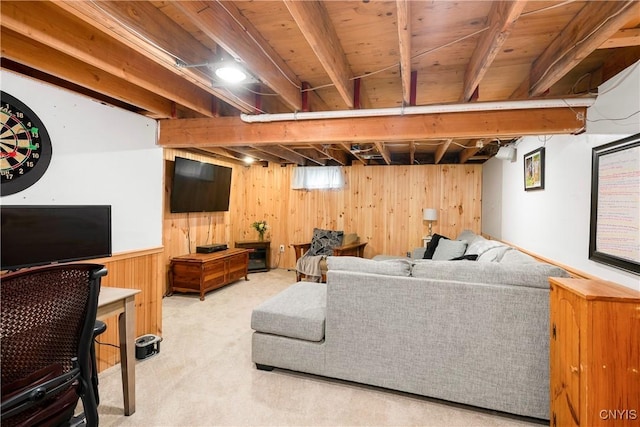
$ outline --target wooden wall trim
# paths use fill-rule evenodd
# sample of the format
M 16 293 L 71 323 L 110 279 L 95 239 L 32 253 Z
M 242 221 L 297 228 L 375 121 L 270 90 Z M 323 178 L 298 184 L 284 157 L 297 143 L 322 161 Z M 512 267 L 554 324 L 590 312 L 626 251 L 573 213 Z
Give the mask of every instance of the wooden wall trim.
M 110 257 L 106 257 L 93 260 L 91 261 L 96 263 L 101 264 L 109 262 L 120 261 L 125 259 L 129 259 L 137 257 L 151 255 L 155 254 L 162 253 L 164 249 L 162 245 L 158 247 L 137 250 L 127 251 L 115 253 Z

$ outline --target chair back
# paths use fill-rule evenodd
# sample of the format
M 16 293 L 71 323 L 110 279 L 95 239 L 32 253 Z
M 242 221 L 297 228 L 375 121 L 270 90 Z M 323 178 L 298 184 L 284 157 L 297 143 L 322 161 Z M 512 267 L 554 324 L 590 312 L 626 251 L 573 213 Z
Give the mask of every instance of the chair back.
M 98 425 L 98 420 L 96 399 L 91 384 L 91 352 L 101 278 L 108 273 L 104 265 L 75 263 L 45 266 L 11 272 L 0 277 L 1 324 L 0 329 L 2 400 L 2 426 L 18 425 L 57 424 L 73 417 L 78 398 L 82 398 L 87 425 Z

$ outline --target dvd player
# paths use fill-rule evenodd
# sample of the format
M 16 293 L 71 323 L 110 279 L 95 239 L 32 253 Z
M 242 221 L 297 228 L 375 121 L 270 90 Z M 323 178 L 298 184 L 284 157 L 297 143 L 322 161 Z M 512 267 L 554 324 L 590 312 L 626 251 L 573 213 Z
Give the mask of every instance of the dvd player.
M 196 248 L 196 252 L 199 253 L 211 253 L 221 251 L 228 249 L 227 245 L 225 244 L 214 244 L 210 245 L 198 246 Z

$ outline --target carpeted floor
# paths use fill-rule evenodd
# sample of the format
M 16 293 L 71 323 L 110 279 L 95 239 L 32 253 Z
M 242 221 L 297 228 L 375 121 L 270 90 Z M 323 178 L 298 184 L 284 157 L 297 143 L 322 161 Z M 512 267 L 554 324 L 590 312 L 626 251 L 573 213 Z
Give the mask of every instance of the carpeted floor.
M 257 371 L 251 361 L 251 337 L 250 318 L 253 307 L 295 282 L 295 273 L 279 269 L 249 275 L 249 281 L 240 281 L 207 294 L 203 303 L 196 294 L 176 294 L 163 300 L 163 337 L 160 354 L 136 363 L 136 412 L 132 416 L 124 417 L 119 364 L 103 372 L 99 375 L 101 404 L 99 408 L 101 426 L 466 426 L 536 426 L 541 425 L 532 421 L 402 393 L 341 381 L 275 369 L 271 372 Z

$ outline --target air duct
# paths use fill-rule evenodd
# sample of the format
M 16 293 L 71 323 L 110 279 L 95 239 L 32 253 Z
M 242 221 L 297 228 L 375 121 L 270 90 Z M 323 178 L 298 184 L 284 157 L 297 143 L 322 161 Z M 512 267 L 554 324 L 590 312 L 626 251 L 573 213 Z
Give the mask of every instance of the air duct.
M 386 108 L 327 111 L 263 114 L 253 115 L 241 114 L 241 120 L 248 123 L 263 122 L 288 121 L 310 120 L 344 118 L 412 115 L 419 114 L 428 114 L 506 110 L 585 107 L 590 107 L 595 101 L 595 97 L 586 97 L 584 98 L 554 99 L 538 99 L 514 101 L 486 102 L 479 102 L 456 104 L 447 104 Z

